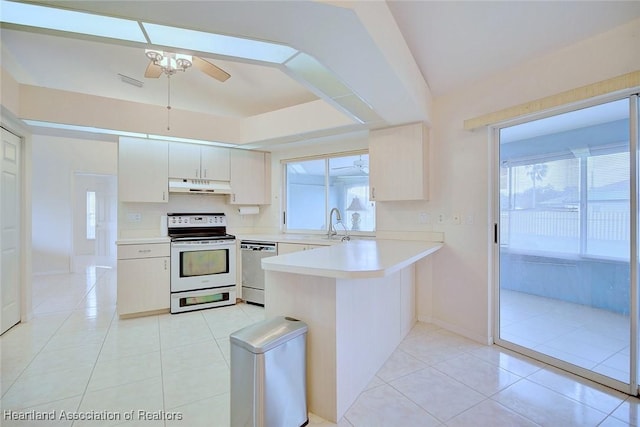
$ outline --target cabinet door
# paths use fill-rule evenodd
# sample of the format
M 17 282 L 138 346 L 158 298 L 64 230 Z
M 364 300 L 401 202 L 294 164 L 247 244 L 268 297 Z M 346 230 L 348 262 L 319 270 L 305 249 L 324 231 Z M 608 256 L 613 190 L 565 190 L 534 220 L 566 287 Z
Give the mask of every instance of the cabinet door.
M 230 181 L 230 148 L 211 146 L 201 146 L 201 178 L 222 181 Z
M 278 243 L 278 255 L 281 255 L 305 250 L 307 245 L 303 244 L 285 243 Z
M 118 149 L 118 196 L 120 201 L 127 202 L 168 202 L 168 143 L 164 141 L 130 138 L 120 138 Z
M 170 305 L 170 275 L 169 271 L 170 257 L 159 257 L 157 258 L 127 259 L 118 260 L 117 283 L 117 307 L 119 315 L 139 313 L 156 310 L 168 309 Z
M 378 201 L 418 200 L 428 200 L 428 130 L 420 123 L 409 125 L 372 131 L 370 135 L 369 146 L 371 199 Z
M 174 178 L 194 179 L 201 178 L 200 146 L 195 144 L 177 143 L 171 142 L 173 143 L 169 143 L 169 177 Z
M 231 180 L 230 184 L 233 192 L 230 199 L 231 204 L 236 204 L 257 205 L 270 203 L 270 157 L 269 153 L 255 151 L 235 149 L 231 151 Z

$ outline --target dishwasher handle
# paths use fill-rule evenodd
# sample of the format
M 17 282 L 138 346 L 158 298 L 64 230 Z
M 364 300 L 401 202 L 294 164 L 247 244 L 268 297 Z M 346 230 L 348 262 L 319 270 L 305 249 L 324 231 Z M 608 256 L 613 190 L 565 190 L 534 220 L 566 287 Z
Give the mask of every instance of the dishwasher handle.
M 242 242 L 241 241 L 240 249 L 243 251 L 248 251 L 271 252 L 277 252 L 277 247 L 275 243 L 271 244 L 267 243 Z

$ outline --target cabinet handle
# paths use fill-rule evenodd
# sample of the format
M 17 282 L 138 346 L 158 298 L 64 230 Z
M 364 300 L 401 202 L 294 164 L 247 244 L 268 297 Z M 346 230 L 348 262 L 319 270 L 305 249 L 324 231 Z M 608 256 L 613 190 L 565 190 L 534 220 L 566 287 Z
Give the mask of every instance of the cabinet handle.
M 151 251 L 151 249 L 141 249 L 137 251 L 140 253 L 150 253 Z
M 237 201 L 236 200 L 236 195 L 237 194 L 233 193 L 233 202 Z
M 375 187 L 372 187 L 371 190 L 371 199 L 374 200 L 375 200 Z
M 166 193 L 167 192 L 163 191 L 162 196 L 162 200 L 165 201 L 166 199 Z

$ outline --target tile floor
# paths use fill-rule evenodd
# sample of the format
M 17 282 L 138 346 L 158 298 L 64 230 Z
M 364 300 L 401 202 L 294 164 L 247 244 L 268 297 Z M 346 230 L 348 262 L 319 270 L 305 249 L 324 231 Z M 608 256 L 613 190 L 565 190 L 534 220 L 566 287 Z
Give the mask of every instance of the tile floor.
M 89 268 L 85 274 L 47 276 L 34 278 L 34 320 L 18 325 L 0 337 L 1 375 L 0 425 L 5 426 L 83 425 L 206 426 L 229 426 L 229 333 L 263 318 L 262 309 L 245 304 L 199 312 L 121 320 L 115 315 L 115 271 Z M 339 426 L 389 427 L 408 426 L 614 426 L 637 425 L 640 400 L 598 385 L 495 346 L 484 346 L 430 324 L 418 323 L 340 421 Z M 48 415 L 55 411 L 56 421 L 19 421 L 9 419 L 12 414 Z M 63 410 L 67 414 L 90 414 L 118 420 L 60 420 Z M 179 412 L 183 420 L 146 420 L 137 418 L 140 409 L 150 418 Z M 312 415 L 311 426 L 334 425 Z M 132 421 L 123 419 L 132 409 L 136 413 Z
M 600 309 L 549 298 L 503 289 L 501 293 L 501 337 L 506 340 L 613 378 L 628 384 L 630 373 L 630 347 L 629 343 L 630 329 L 630 316 Z

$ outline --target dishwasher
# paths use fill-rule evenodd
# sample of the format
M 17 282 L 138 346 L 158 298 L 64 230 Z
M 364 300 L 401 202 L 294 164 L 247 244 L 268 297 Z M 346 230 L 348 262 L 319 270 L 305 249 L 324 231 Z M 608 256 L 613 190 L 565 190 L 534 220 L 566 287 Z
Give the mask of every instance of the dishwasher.
M 242 264 L 242 296 L 245 302 L 264 305 L 264 283 L 265 285 L 264 271 L 261 266 L 261 260 L 264 258 L 277 255 L 277 244 L 272 242 L 246 241 L 241 241 L 240 245 Z

